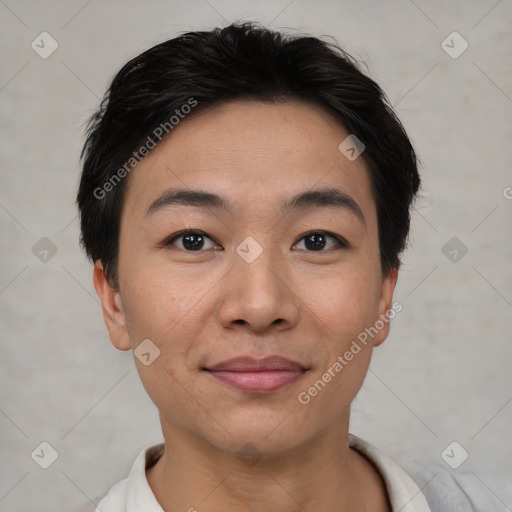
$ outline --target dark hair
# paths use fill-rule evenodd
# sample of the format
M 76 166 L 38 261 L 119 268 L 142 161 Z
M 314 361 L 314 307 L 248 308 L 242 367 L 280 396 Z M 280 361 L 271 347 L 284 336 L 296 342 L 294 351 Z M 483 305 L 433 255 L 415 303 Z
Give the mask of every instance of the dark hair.
M 83 170 L 77 196 L 81 226 L 80 242 L 91 261 L 101 260 L 110 283 L 118 287 L 117 264 L 121 213 L 127 174 L 142 156 L 142 144 L 148 144 L 160 126 L 167 132 L 175 126 L 169 121 L 186 111 L 184 105 L 197 105 L 190 115 L 227 100 L 252 99 L 274 103 L 295 99 L 320 105 L 366 145 L 362 156 L 368 168 L 378 217 L 380 260 L 383 275 L 402 265 L 399 256 L 406 246 L 410 225 L 410 207 L 420 185 L 416 155 L 402 124 L 393 111 L 385 94 L 375 82 L 360 71 L 357 61 L 337 45 L 309 36 L 295 36 L 269 30 L 254 22 L 236 22 L 228 26 L 207 31 L 188 32 L 150 48 L 124 65 L 114 78 L 97 111 L 89 120 L 82 154 Z

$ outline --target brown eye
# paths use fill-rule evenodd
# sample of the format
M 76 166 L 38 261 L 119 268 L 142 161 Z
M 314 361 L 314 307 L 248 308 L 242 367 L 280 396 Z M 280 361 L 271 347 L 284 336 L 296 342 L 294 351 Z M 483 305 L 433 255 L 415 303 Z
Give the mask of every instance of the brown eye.
M 178 248 L 187 252 L 200 251 L 205 248 L 205 244 L 209 239 L 212 243 L 212 247 L 206 247 L 206 250 L 218 247 L 210 237 L 201 231 L 193 230 L 187 230 L 180 232 L 173 235 L 165 241 L 164 246 L 175 245 L 175 242 L 181 240 L 181 248 L 178 244 Z
M 324 231 L 315 231 L 305 234 L 300 240 L 304 240 L 305 246 L 307 251 L 314 252 L 327 252 L 323 249 L 325 249 L 327 245 L 327 249 L 340 249 L 348 247 L 348 245 L 346 241 L 340 237 L 331 233 Z M 331 241 L 331 246 L 329 246 L 329 239 L 334 240 L 334 245 Z

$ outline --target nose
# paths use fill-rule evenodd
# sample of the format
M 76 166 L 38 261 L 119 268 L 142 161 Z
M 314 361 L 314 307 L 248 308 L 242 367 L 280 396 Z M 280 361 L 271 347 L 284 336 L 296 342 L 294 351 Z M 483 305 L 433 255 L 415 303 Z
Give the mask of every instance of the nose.
M 284 267 L 284 263 L 277 260 L 270 250 L 264 250 L 255 260 L 249 263 L 236 253 L 234 254 L 232 270 L 225 276 L 224 292 L 219 310 L 219 320 L 224 327 L 230 329 L 247 329 L 260 334 L 265 333 L 270 334 L 287 330 L 296 325 L 299 319 L 299 309 L 300 301 L 293 289 L 294 288 L 290 275 Z

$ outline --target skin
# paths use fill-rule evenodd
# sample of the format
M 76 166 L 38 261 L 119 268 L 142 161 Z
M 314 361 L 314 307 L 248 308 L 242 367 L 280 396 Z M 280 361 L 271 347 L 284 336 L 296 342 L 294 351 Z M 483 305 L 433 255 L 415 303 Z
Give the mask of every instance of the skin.
M 148 482 L 165 511 L 197 509 L 212 512 L 231 510 L 290 512 L 299 510 L 320 511 L 390 511 L 383 479 L 369 461 L 348 445 L 350 406 L 365 378 L 373 349 L 387 339 L 389 323 L 306 405 L 299 404 L 297 394 L 310 388 L 362 332 L 390 309 L 397 276 L 397 269 L 382 277 L 379 256 L 377 214 L 363 157 L 350 162 L 337 148 L 350 133 L 322 108 L 297 101 L 275 104 L 234 100 L 186 118 L 130 173 L 121 219 L 118 291 L 108 283 L 99 260 L 94 267 L 94 284 L 101 301 L 112 345 L 121 350 L 135 349 L 142 340 L 151 339 L 161 353 L 148 367 L 134 358 L 144 387 L 159 411 L 166 449 L 161 459 L 147 473 Z M 310 369 L 299 380 L 267 395 L 250 394 L 228 386 L 201 369 L 242 354 L 260 358 L 274 353 L 299 362 Z M 280 213 L 281 202 L 298 192 L 334 186 L 351 195 L 364 213 L 365 224 L 347 209 L 322 207 Z M 146 216 L 149 205 L 170 187 L 196 188 L 223 195 L 235 204 L 232 212 L 174 204 Z M 173 234 L 191 227 L 207 234 L 201 251 L 186 250 L 182 238 L 167 246 L 161 244 Z M 306 246 L 304 235 L 312 231 L 331 232 L 347 240 L 349 247 L 338 247 L 335 239 L 327 238 L 325 247 L 317 251 Z M 257 259 L 249 264 L 234 250 L 249 235 L 264 249 Z M 257 447 L 260 459 L 248 467 L 237 453 L 248 442 Z

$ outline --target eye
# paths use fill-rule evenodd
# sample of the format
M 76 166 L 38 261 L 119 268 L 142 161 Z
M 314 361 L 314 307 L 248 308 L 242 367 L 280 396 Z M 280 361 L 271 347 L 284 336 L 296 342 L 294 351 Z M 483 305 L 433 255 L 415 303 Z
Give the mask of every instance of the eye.
M 205 240 L 209 240 L 213 243 L 213 247 L 208 247 L 205 249 L 214 249 L 218 247 L 210 237 L 204 233 L 198 230 L 188 229 L 175 234 L 163 242 L 162 246 L 167 246 L 174 245 L 176 241 L 182 239 L 181 247 L 177 247 L 188 252 L 199 251 L 204 248 Z
M 310 251 L 317 252 L 324 252 L 325 246 L 328 245 L 327 241 L 330 237 L 330 239 L 334 240 L 334 247 L 326 247 L 329 249 L 342 249 L 348 247 L 348 243 L 342 238 L 335 234 L 324 231 L 314 231 L 306 234 L 300 240 L 304 240 L 306 248 Z M 296 247 L 297 243 L 294 247 Z
M 202 250 L 215 249 L 219 247 L 213 239 L 200 230 L 188 229 L 176 233 L 164 241 L 161 246 L 165 247 L 175 245 L 180 249 L 189 252 L 199 252 Z M 335 234 L 324 231 L 312 231 L 302 236 L 301 240 L 293 246 L 296 247 L 304 240 L 306 249 L 310 252 L 326 252 L 326 249 L 341 249 L 346 248 L 350 245 L 344 239 Z M 205 248 L 205 244 L 206 240 L 210 240 L 211 246 Z M 328 242 L 329 238 L 332 241 L 330 247 Z M 179 245 L 175 243 L 179 241 Z

